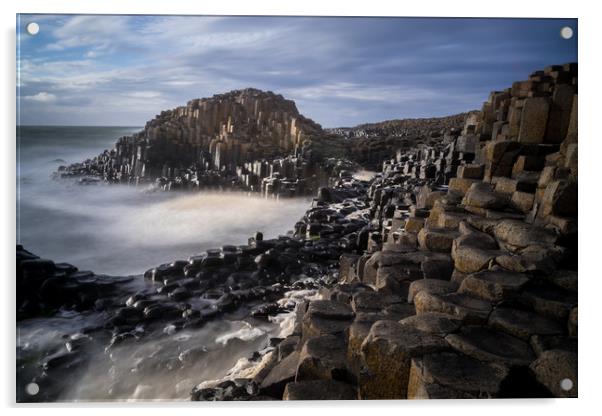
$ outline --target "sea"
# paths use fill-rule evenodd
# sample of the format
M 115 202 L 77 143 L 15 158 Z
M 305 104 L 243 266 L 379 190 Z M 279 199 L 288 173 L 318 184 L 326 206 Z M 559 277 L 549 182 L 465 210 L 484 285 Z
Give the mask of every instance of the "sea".
M 83 270 L 115 276 L 135 275 L 134 286 L 148 285 L 140 275 L 150 268 L 227 244 L 245 244 L 250 236 L 260 230 L 267 239 L 288 233 L 310 205 L 308 198 L 277 200 L 236 192 L 149 192 L 146 188 L 123 185 L 82 185 L 73 180 L 54 180 L 51 174 L 61 166 L 91 158 L 112 146 L 119 137 L 138 131 L 140 127 L 19 126 L 17 133 L 17 242 L 33 253 L 56 262 L 68 262 Z M 269 349 L 271 337 L 286 337 L 293 330 L 294 312 L 286 312 L 261 323 L 236 313 L 211 322 L 202 328 L 178 331 L 168 325 L 156 333 L 148 334 L 132 345 L 108 352 L 100 342 L 87 353 L 83 372 L 77 373 L 77 383 L 69 376 L 52 382 L 61 383 L 59 401 L 164 400 L 187 400 L 194 385 L 211 385 L 213 380 L 251 376 L 258 366 L 248 359 L 254 352 Z M 57 315 L 17 321 L 17 395 L 21 398 L 44 387 L 31 378 L 39 362 L 46 354 L 64 351 L 66 340 L 84 337 L 83 328 L 93 326 L 103 318 L 100 312 L 79 313 L 62 309 Z M 171 363 L 189 350 L 202 352 L 194 362 L 175 372 Z M 318 296 L 315 291 L 291 291 L 281 301 L 289 306 L 303 299 Z
M 286 234 L 303 215 L 311 201 L 306 198 L 279 200 L 263 198 L 257 195 L 238 192 L 150 192 L 144 187 L 111 184 L 82 185 L 73 180 L 56 180 L 51 177 L 58 167 L 91 158 L 112 147 L 118 138 L 139 131 L 140 127 L 21 126 L 17 130 L 17 242 L 33 253 L 56 262 L 68 262 L 83 270 L 112 275 L 141 274 L 146 270 L 159 264 L 199 254 L 205 250 L 227 244 L 243 245 L 257 231 L 263 232 L 265 239 Z

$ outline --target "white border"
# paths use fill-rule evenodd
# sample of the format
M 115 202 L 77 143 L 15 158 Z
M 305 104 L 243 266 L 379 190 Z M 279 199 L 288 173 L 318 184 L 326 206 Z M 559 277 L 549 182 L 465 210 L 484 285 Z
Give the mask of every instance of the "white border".
M 595 7 L 572 1 L 523 1 L 508 0 L 497 2 L 471 1 L 414 1 L 410 2 L 305 0 L 296 2 L 227 0 L 200 2 L 181 0 L 106 0 L 102 1 L 36 0 L 5 0 L 0 3 L 3 34 L 2 53 L 2 92 L 1 109 L 2 125 L 1 180 L 3 193 L 2 216 L 2 262 L 4 273 L 0 274 L 5 335 L 1 344 L 3 365 L 0 389 L 3 405 L 32 414 L 75 414 L 106 415 L 108 408 L 121 407 L 125 404 L 69 405 L 56 404 L 40 407 L 14 405 L 15 366 L 14 361 L 14 255 L 15 231 L 15 13 L 185 14 L 294 15 L 432 16 L 493 17 L 579 17 L 580 125 L 582 145 L 579 164 L 581 173 L 580 212 L 581 225 L 580 246 L 580 273 L 581 283 L 579 400 L 520 400 L 417 402 L 330 402 L 276 403 L 161 404 L 128 406 L 127 412 L 143 412 L 149 415 L 164 415 L 168 408 L 175 407 L 174 413 L 224 412 L 232 415 L 263 414 L 270 412 L 292 415 L 305 415 L 309 412 L 336 412 L 348 415 L 365 415 L 375 406 L 380 414 L 388 413 L 464 415 L 474 414 L 505 415 L 523 411 L 548 415 L 573 415 L 593 410 L 600 395 L 598 388 L 600 377 L 600 325 L 598 321 L 602 314 L 599 309 L 602 277 L 599 270 L 600 225 L 602 219 L 595 215 L 601 208 L 597 180 L 602 176 L 595 168 L 600 164 L 602 137 L 598 121 L 601 101 L 600 82 L 602 75 L 599 46 L 595 46 L 595 39 L 602 39 L 600 16 Z

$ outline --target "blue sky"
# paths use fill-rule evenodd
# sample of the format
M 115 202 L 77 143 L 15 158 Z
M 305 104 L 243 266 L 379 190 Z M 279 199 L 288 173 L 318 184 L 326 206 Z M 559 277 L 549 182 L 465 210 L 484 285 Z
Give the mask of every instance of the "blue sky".
M 116 125 L 141 126 L 161 110 L 185 104 L 188 100 L 248 87 L 270 90 L 295 100 L 300 112 L 326 127 L 345 126 L 396 118 L 442 116 L 479 108 L 491 90 L 506 88 L 514 81 L 524 79 L 533 71 L 548 65 L 577 61 L 577 39 L 563 40 L 559 29 L 570 25 L 577 33 L 577 21 L 573 19 L 475 19 L 252 17 L 45 15 L 21 15 L 18 19 L 18 93 L 20 124 L 85 125 Z M 40 24 L 40 33 L 34 37 L 25 33 L 25 27 L 31 20 Z

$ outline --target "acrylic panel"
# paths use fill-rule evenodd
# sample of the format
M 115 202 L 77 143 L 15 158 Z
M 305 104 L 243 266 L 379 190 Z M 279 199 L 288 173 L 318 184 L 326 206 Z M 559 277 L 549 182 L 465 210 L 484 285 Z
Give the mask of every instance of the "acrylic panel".
M 175 400 L 335 400 L 577 397 L 577 34 L 577 19 L 419 18 L 17 14 L 17 107 L 16 376 L 17 402 Z

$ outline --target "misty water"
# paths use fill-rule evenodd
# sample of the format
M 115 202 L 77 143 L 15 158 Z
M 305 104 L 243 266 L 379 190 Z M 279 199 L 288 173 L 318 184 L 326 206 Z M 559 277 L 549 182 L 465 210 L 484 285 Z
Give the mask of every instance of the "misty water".
M 52 260 L 72 263 L 80 269 L 114 275 L 139 274 L 151 267 L 178 259 L 182 259 L 225 244 L 244 244 L 255 231 L 262 231 L 267 238 L 285 234 L 305 212 L 309 205 L 308 198 L 282 200 L 267 199 L 236 192 L 213 193 L 144 192 L 142 188 L 123 185 L 81 185 L 69 180 L 51 180 L 51 174 L 61 165 L 82 161 L 98 154 L 104 149 L 111 148 L 118 137 L 137 131 L 136 127 L 20 127 L 18 134 L 18 163 L 17 240 L 33 253 Z
M 144 192 L 143 188 L 120 185 L 80 185 L 70 180 L 53 180 L 50 175 L 60 166 L 90 158 L 111 147 L 117 138 L 140 129 L 133 127 L 20 127 L 18 131 L 17 156 L 17 242 L 33 253 L 56 262 L 68 262 L 83 270 L 118 276 L 137 275 L 158 264 L 188 257 L 225 244 L 244 244 L 255 231 L 262 231 L 267 238 L 285 234 L 305 212 L 309 205 L 309 199 L 274 200 L 232 192 L 215 193 Z M 292 330 L 292 313 L 279 315 L 270 322 L 248 320 L 243 309 L 195 330 L 175 331 L 168 326 L 152 334 L 141 334 L 142 341 L 109 351 L 104 350 L 107 340 L 92 340 L 93 347 L 87 352 L 87 362 L 78 368 L 77 381 L 61 393 L 60 400 L 186 399 L 194 384 L 227 376 L 251 374 L 253 367 L 247 358 L 255 351 L 268 348 L 270 337 L 285 336 Z M 25 362 L 34 362 L 50 351 L 61 351 L 69 340 L 88 337 L 81 330 L 103 319 L 100 313 L 80 314 L 62 310 L 57 316 L 19 321 L 17 329 L 18 356 Z M 139 275 L 128 288 L 132 293 L 147 284 Z M 291 293 L 282 302 L 294 302 L 298 296 L 312 296 L 316 293 Z M 193 362 L 177 368 L 169 363 L 191 359 L 185 354 L 192 354 Z M 21 386 L 28 383 L 29 373 L 23 369 L 19 375 Z

